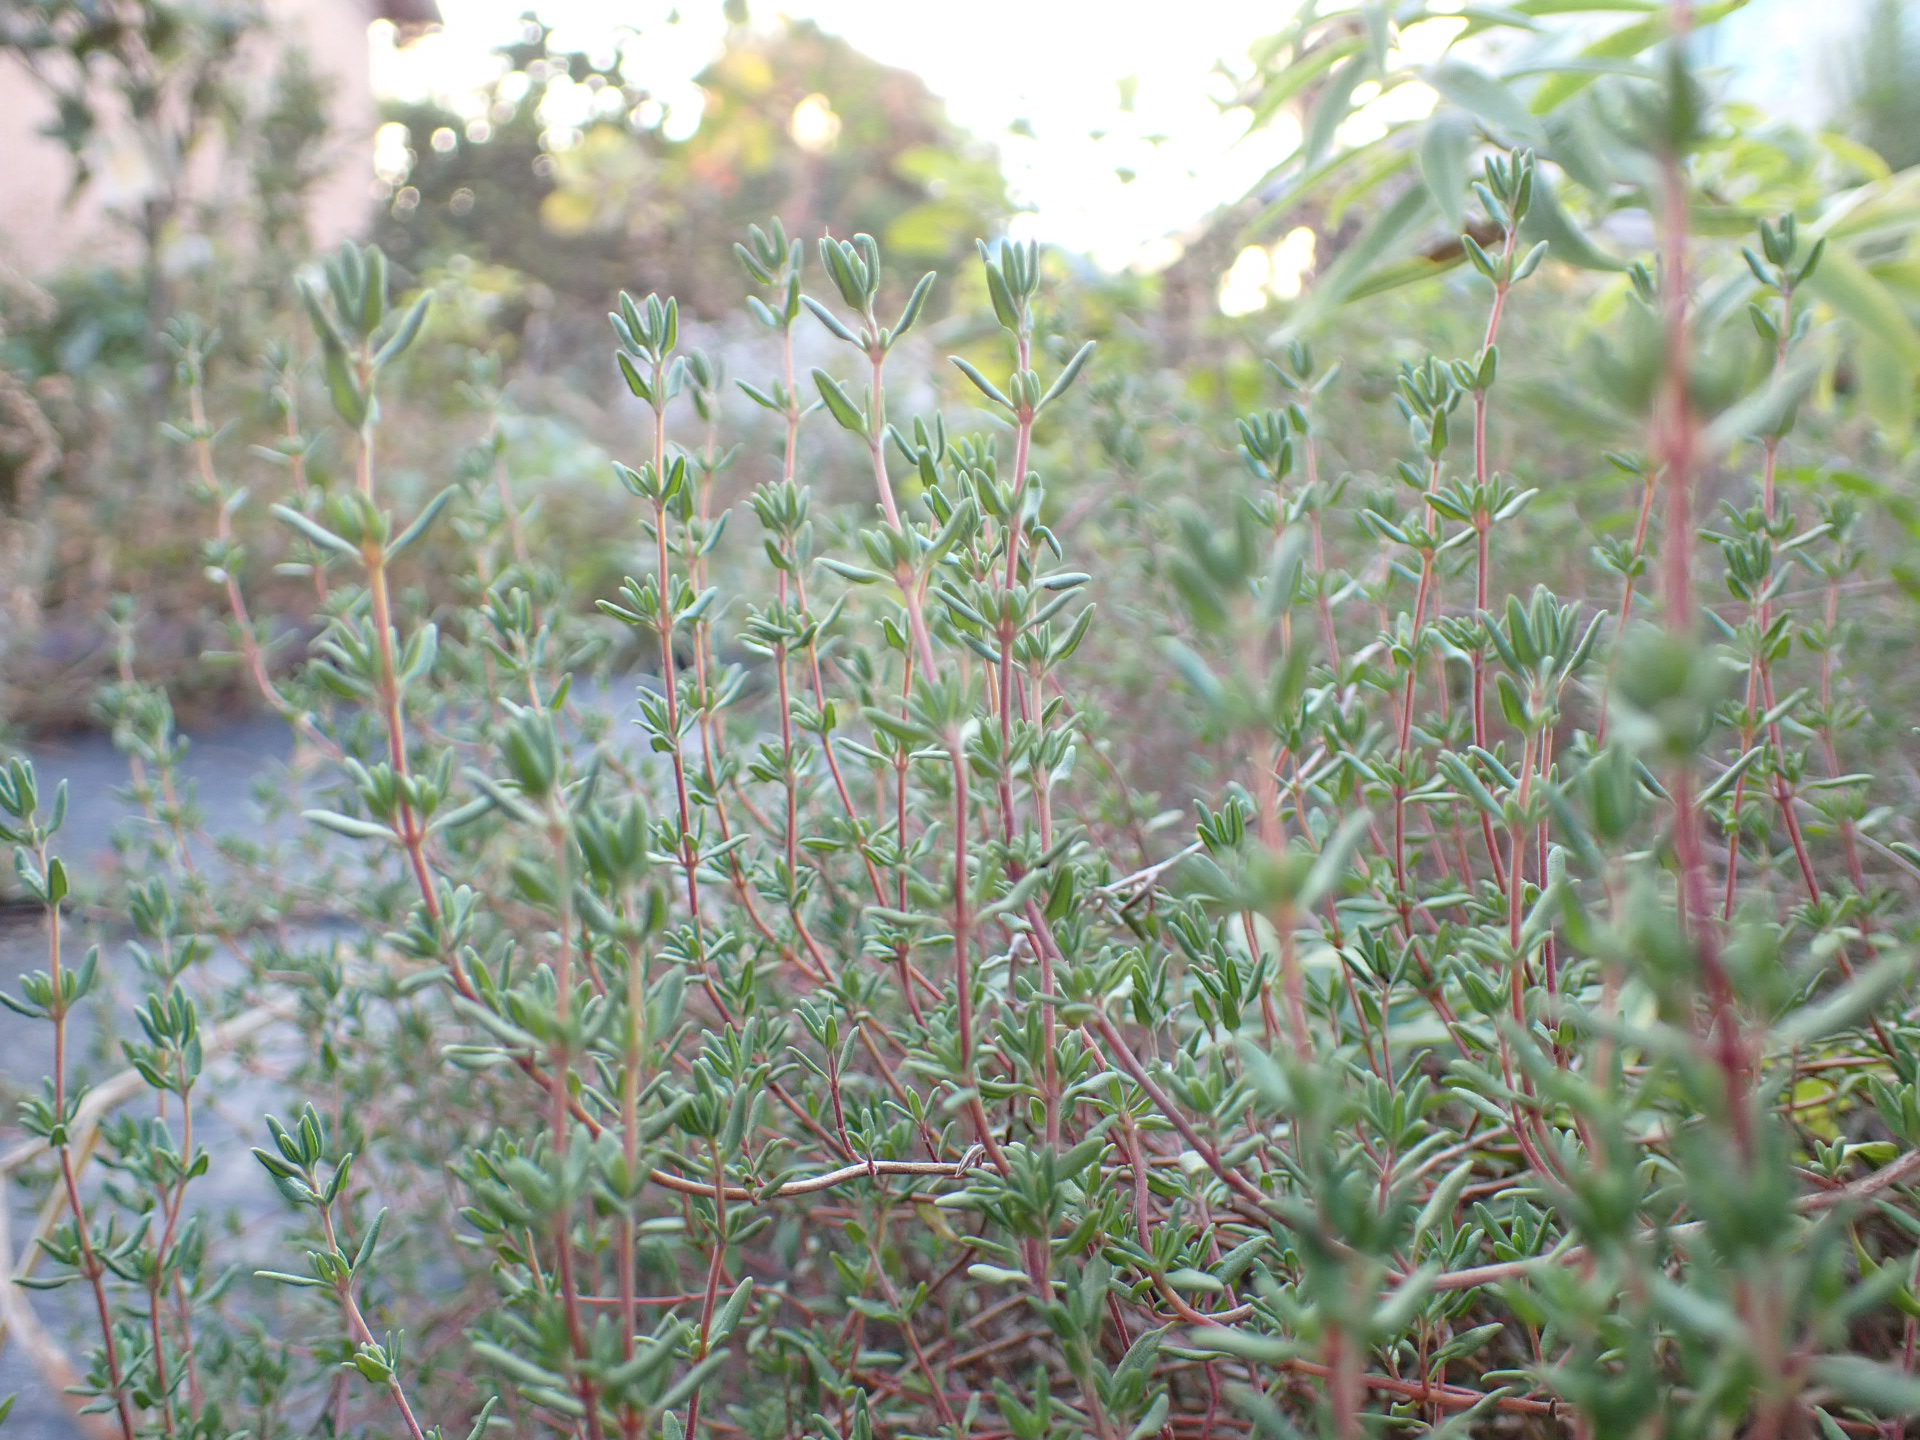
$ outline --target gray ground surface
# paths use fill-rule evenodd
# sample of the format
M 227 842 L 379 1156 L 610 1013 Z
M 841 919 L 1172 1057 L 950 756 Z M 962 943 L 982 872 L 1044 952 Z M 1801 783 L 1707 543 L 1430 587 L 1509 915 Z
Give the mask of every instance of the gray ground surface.
M 244 1224 L 242 1248 L 249 1263 L 282 1267 L 288 1259 L 278 1242 L 284 1209 L 248 1149 L 264 1141 L 258 1116 L 289 1111 L 289 1097 L 259 1076 L 236 1077 L 212 1063 L 206 1088 L 214 1101 L 202 1114 L 197 1140 L 214 1156 L 214 1170 L 189 1191 L 197 1204 L 217 1214 L 237 1211 Z M 241 836 L 265 842 L 290 838 L 295 830 L 314 833 L 295 818 L 267 829 L 253 792 L 263 777 L 276 777 L 292 749 L 290 732 L 278 720 L 255 718 L 193 735 L 183 766 L 210 837 Z M 70 816 L 54 847 L 80 876 L 95 875 L 114 862 L 115 828 L 145 823 L 127 791 L 128 765 L 105 735 L 85 734 L 27 748 L 38 769 L 44 805 L 61 779 L 69 781 Z M 82 1440 L 59 1394 L 35 1373 L 18 1346 L 0 1335 L 0 1399 L 18 1393 L 15 1409 L 0 1429 L 7 1440 Z M 4 1122 L 20 1090 L 37 1088 L 52 1062 L 51 1027 L 0 1011 L 0 1151 L 21 1140 Z M 87 943 L 99 943 L 115 990 L 106 1003 L 125 1022 L 138 995 L 129 982 L 140 979 L 125 951 L 126 931 L 106 916 L 107 923 L 71 921 L 67 933 L 68 954 L 82 954 Z M 46 967 L 45 921 L 37 912 L 0 910 L 0 988 L 15 991 L 20 974 Z M 637 746 L 636 688 L 651 686 L 651 676 L 637 675 L 602 685 L 580 685 L 572 705 L 614 721 L 617 744 Z M 92 1330 L 79 1308 L 84 1296 L 78 1287 L 31 1294 L 30 1301 L 51 1333 L 78 1356 Z M 117 1057 L 98 1058 L 98 1030 L 89 1016 L 74 1021 L 72 1072 L 96 1080 L 122 1067 Z M 27 1197 L 17 1186 L 0 1190 L 0 1202 L 8 1205 L 17 1258 L 29 1228 Z M 196 852 L 200 867 L 214 879 L 223 860 L 209 845 Z M 290 940 L 323 940 L 334 931 L 314 925 L 291 933 Z M 1 846 L 0 863 L 12 863 Z
M 127 780 L 126 762 L 103 735 L 82 735 L 70 741 L 31 746 L 45 798 L 60 778 L 69 781 L 71 815 L 55 846 L 79 875 L 94 873 L 112 858 L 112 832 L 138 814 L 122 793 Z M 185 776 L 193 782 L 211 834 L 257 830 L 261 820 L 250 795 L 254 780 L 289 751 L 287 731 L 276 722 L 255 720 L 195 736 L 184 763 Z M 213 1171 L 195 1186 L 199 1203 L 218 1211 L 237 1208 L 268 1250 L 281 1206 L 246 1149 L 259 1137 L 238 1134 L 236 1124 L 251 1127 L 259 1109 L 272 1102 L 262 1093 L 241 1104 L 214 1107 L 204 1114 L 198 1138 L 215 1157 Z M 33 1370 L 20 1346 L 8 1338 L 0 1352 L 0 1398 L 18 1393 L 15 1408 L 3 1426 L 7 1440 L 80 1440 L 60 1396 Z M 0 1009 L 0 1084 L 12 1093 L 38 1087 L 52 1060 L 51 1027 Z M 0 912 L 0 987 L 14 991 L 20 974 L 46 966 L 45 922 L 31 912 Z M 78 1289 L 31 1294 L 30 1302 L 57 1340 L 70 1341 L 79 1318 Z M 68 927 L 68 943 L 76 950 L 97 939 L 116 979 L 129 974 L 123 933 L 108 925 L 95 934 L 76 922 Z M 76 1021 L 75 1070 L 96 1078 L 110 1067 L 96 1057 L 97 1031 L 89 1019 Z M 0 1200 L 8 1205 L 16 1247 L 31 1227 L 25 1196 L 14 1186 Z M 0 1149 L 19 1142 L 19 1132 L 0 1129 Z

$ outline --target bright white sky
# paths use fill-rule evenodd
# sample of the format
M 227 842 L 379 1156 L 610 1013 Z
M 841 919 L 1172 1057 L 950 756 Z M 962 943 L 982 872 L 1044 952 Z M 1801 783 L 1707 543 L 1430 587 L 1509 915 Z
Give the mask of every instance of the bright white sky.
M 1212 72 L 1223 58 L 1244 71 L 1248 45 L 1285 24 L 1293 0 L 1180 0 L 1176 19 L 1163 12 L 1149 23 L 1145 5 L 1084 0 L 976 0 L 929 17 L 930 0 L 793 0 L 777 9 L 815 22 L 877 60 L 920 73 L 959 124 L 999 146 L 1017 200 L 1034 208 L 1018 231 L 1080 251 L 1115 269 L 1129 264 L 1224 201 L 1239 196 L 1285 155 L 1289 137 L 1268 131 L 1240 145 L 1245 113 L 1225 114 L 1218 102 L 1234 93 L 1232 81 Z M 671 5 L 664 0 L 539 0 L 560 44 L 590 48 L 614 20 L 632 25 L 657 46 L 657 70 L 647 80 L 674 114 L 667 127 L 691 126 L 699 99 L 689 79 L 718 50 L 724 30 L 716 0 L 683 0 L 680 24 L 663 24 Z M 399 53 L 377 38 L 374 85 L 387 96 L 456 98 L 474 78 L 486 76 L 490 47 L 515 33 L 529 0 L 445 0 L 446 26 Z M 1133 76 L 1133 109 L 1121 111 L 1121 81 Z M 777 7 L 762 2 L 751 9 L 756 25 L 769 20 Z M 1031 140 L 1007 133 L 1022 118 L 1034 131 Z

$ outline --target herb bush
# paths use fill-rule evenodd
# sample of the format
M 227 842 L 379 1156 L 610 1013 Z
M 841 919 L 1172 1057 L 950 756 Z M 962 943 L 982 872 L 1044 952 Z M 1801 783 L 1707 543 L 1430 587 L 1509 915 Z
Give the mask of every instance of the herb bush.
M 870 238 L 803 246 L 772 224 L 739 248 L 777 369 L 729 387 L 711 358 L 681 346 L 674 301 L 619 299 L 615 359 L 649 426 L 619 473 L 647 562 L 590 616 L 574 603 L 505 469 L 476 463 L 428 502 L 394 506 L 380 403 L 429 303 L 393 304 L 381 253 L 347 248 L 306 293 L 315 370 L 350 461 L 339 484 L 305 483 L 298 420 L 281 448 L 296 477 L 275 509 L 328 624 L 298 675 L 277 676 L 246 610 L 254 576 L 230 520 L 242 503 L 201 397 L 212 336 L 175 330 L 187 414 L 175 428 L 210 510 L 208 574 L 232 607 L 237 657 L 299 737 L 284 796 L 316 837 L 295 864 L 264 840 L 229 842 L 230 886 L 207 868 L 165 698 L 127 676 L 103 698 L 150 819 L 119 893 L 142 989 L 118 1078 L 86 1090 L 67 1060 L 73 1017 L 109 976 L 59 922 L 74 884 L 57 852 L 64 801 L 15 760 L 0 779 L 21 884 L 48 912 L 49 964 L 7 1002 L 53 1027 L 55 1071 L 20 1117 L 35 1138 L 5 1163 L 45 1179 L 36 1285 L 72 1286 L 99 1327 L 75 1389 L 102 1435 L 957 1435 L 1897 1435 L 1914 1412 L 1920 1036 L 1906 999 L 1916 856 L 1852 758 L 1863 716 L 1846 669 L 1851 598 L 1879 560 L 1850 498 L 1783 487 L 1783 465 L 1818 464 L 1848 401 L 1810 384 L 1827 335 L 1802 296 L 1823 250 L 1791 216 L 1762 223 L 1750 246 L 1689 235 L 1687 154 L 1704 122 L 1680 68 L 1635 92 L 1660 231 L 1592 382 L 1645 416 L 1643 448 L 1609 455 L 1636 522 L 1564 572 L 1606 576 L 1605 602 L 1553 593 L 1564 502 L 1526 487 L 1530 436 L 1502 437 L 1502 327 L 1553 258 L 1520 235 L 1542 174 L 1526 151 L 1491 154 L 1474 186 L 1478 346 L 1399 368 L 1397 452 L 1363 457 L 1322 421 L 1339 372 L 1297 341 L 1274 354 L 1270 398 L 1238 424 L 1239 482 L 1125 486 L 1124 510 L 1078 571 L 1055 499 L 1101 449 L 1138 467 L 1157 438 L 1152 393 L 1056 332 L 1035 249 L 981 247 L 999 362 L 957 361 L 985 428 L 900 415 L 888 365 L 938 280 L 889 294 Z M 291 1248 L 260 1271 L 196 1206 L 215 1061 L 274 1053 L 298 1106 L 257 1124 L 255 1155 L 290 1209 Z M 779 476 L 724 504 L 742 410 L 773 423 Z M 636 732 L 609 720 L 617 632 L 650 649 Z M 873 491 L 856 519 L 815 512 L 809 479 L 851 459 Z M 841 347 L 831 368 L 796 360 L 797 333 L 818 325 Z M 293 924 L 317 908 L 350 922 L 316 937 Z

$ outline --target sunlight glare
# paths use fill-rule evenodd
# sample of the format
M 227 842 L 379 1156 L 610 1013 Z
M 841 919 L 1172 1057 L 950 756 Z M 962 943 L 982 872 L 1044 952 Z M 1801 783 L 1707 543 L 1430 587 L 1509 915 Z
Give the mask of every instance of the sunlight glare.
M 1292 0 L 1251 12 L 1242 0 L 1186 0 L 1178 26 L 1160 27 L 1145 47 L 1135 26 L 1094 21 L 1085 6 L 1013 0 L 975 0 L 965 19 L 930 32 L 925 8 L 871 0 L 794 0 L 786 7 L 753 6 L 754 24 L 765 28 L 779 14 L 816 23 L 881 63 L 917 72 L 946 103 L 953 120 L 999 149 L 1014 200 L 1031 213 L 1021 231 L 1087 254 L 1106 269 L 1163 268 L 1164 236 L 1185 232 L 1215 207 L 1246 193 L 1297 143 L 1297 128 L 1282 122 L 1247 135 L 1248 112 L 1233 104 L 1249 71 L 1248 46 L 1286 23 Z M 645 38 L 628 52 L 627 77 L 649 90 L 663 136 L 682 141 L 698 127 L 703 98 L 691 79 L 718 53 L 727 33 L 718 5 L 675 7 L 667 0 L 634 0 L 613 8 L 598 0 L 537 0 L 536 10 L 555 30 L 555 44 L 605 53 L 617 24 L 631 27 Z M 502 73 L 492 47 L 521 38 L 527 0 L 465 0 L 445 7 L 446 25 L 400 49 L 391 24 L 374 27 L 375 92 L 396 100 L 437 100 L 466 121 L 487 119 L 484 89 Z M 594 114 L 591 93 L 560 76 L 548 83 L 540 115 L 562 143 Z M 839 124 L 828 97 L 809 97 L 793 118 L 793 138 L 805 148 L 830 146 Z M 1026 120 L 1031 138 L 1009 131 L 1016 120 Z

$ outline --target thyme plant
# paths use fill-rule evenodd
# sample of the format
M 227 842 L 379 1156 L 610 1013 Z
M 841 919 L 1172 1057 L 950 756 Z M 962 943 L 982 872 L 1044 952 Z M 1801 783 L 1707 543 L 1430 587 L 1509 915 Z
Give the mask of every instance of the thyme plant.
M 1359 456 L 1322 419 L 1340 372 L 1302 339 L 1276 347 L 1269 400 L 1216 439 L 1245 472 L 1150 505 L 1151 558 L 1067 553 L 1060 498 L 1084 452 L 1070 417 L 1101 356 L 1057 330 L 1046 261 L 1031 244 L 980 247 L 995 344 L 954 361 L 968 409 L 903 415 L 896 374 L 938 275 L 893 294 L 871 237 L 803 244 L 773 222 L 738 247 L 773 369 L 729 387 L 667 298 L 620 296 L 611 329 L 640 438 L 618 466 L 644 563 L 592 613 L 570 604 L 493 436 L 430 497 L 383 467 L 383 405 L 426 325 L 429 296 L 396 306 L 380 252 L 346 247 L 304 296 L 342 470 L 326 484 L 291 349 L 275 358 L 294 480 L 275 507 L 327 620 L 299 675 L 275 678 L 245 604 L 248 558 L 225 519 L 241 503 L 198 397 L 209 337 L 181 331 L 182 423 L 214 521 L 209 574 L 231 604 L 237 654 L 300 737 L 293 774 L 336 930 L 302 941 L 194 881 L 190 810 L 171 788 L 171 717 L 130 678 L 108 700 L 165 820 L 131 905 L 144 984 L 126 1082 L 72 1083 L 66 1027 L 103 971 L 64 942 L 61 806 L 18 761 L 0 779 L 23 887 L 47 913 L 48 966 L 7 1003 L 54 1027 L 55 1074 L 22 1116 L 55 1173 L 37 1283 L 78 1286 L 100 1324 L 77 1394 L 122 1438 L 253 1434 L 1122 1437 L 1236 1435 L 1892 1436 L 1916 1413 L 1920 1038 L 1907 997 L 1916 860 L 1850 756 L 1847 594 L 1873 558 L 1856 504 L 1781 484 L 1799 439 L 1822 324 L 1800 298 L 1823 253 L 1792 215 L 1764 221 L 1748 250 L 1691 235 L 1688 158 L 1705 121 L 1677 47 L 1667 79 L 1636 94 L 1660 244 L 1623 299 L 1616 384 L 1644 413 L 1644 444 L 1609 456 L 1638 522 L 1594 548 L 1605 597 L 1542 587 L 1526 436 L 1503 434 L 1503 328 L 1550 271 L 1551 251 L 1521 239 L 1540 171 L 1528 151 L 1491 153 L 1470 189 L 1479 345 L 1400 367 L 1398 454 Z M 289 1205 L 287 1258 L 255 1274 L 225 1270 L 190 1198 L 208 1165 L 193 1128 L 209 1054 L 284 1034 L 294 1119 L 259 1121 L 257 1160 Z M 1706 285 L 1743 287 L 1765 360 L 1732 378 L 1703 365 Z M 1170 726 L 1191 754 L 1176 774 L 1128 775 L 1107 727 Z M 649 658 L 630 726 L 610 724 L 605 682 L 626 630 Z M 1157 689 L 1107 717 L 1085 697 L 1105 667 L 1148 667 Z M 412 587 L 429 552 L 470 577 L 466 600 L 426 613 Z M 849 515 L 829 514 L 811 480 L 847 464 L 869 493 Z M 745 491 L 732 429 L 775 448 L 764 481 Z M 1139 796 L 1184 785 L 1177 832 Z M 100 1121 L 142 1095 L 151 1117 Z

